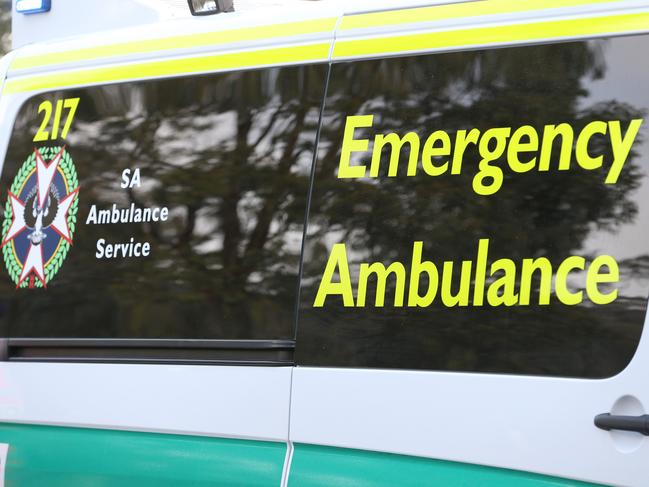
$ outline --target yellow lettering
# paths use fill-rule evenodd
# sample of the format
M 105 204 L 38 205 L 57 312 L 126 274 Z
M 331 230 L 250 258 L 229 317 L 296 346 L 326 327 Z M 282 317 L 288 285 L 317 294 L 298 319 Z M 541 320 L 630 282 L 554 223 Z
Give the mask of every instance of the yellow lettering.
M 476 264 L 476 271 L 474 285 L 474 299 L 473 304 L 476 306 L 482 306 L 484 301 L 484 293 L 486 273 L 488 249 L 489 247 L 489 239 L 481 239 L 479 240 Z
M 452 161 L 451 175 L 457 175 L 461 174 L 463 158 L 465 151 L 470 144 L 477 145 L 480 135 L 480 131 L 476 127 L 467 132 L 466 130 L 460 130 L 456 132 L 455 148 Z
M 482 158 L 479 164 L 479 172 L 474 176 L 472 185 L 475 192 L 480 195 L 492 195 L 500 189 L 503 181 L 503 172 L 501 168 L 497 166 L 488 164 L 500 158 L 503 154 L 507 145 L 507 139 L 511 131 L 511 128 L 494 128 L 486 131 L 480 141 L 479 146 L 479 153 Z M 496 143 L 492 150 L 490 144 L 493 139 Z M 485 184 L 485 179 L 491 179 L 491 184 Z
M 434 263 L 427 261 L 422 261 L 422 248 L 423 244 L 420 240 L 413 243 L 413 253 L 411 267 L 411 272 L 409 284 L 408 303 L 408 307 L 426 307 L 432 304 L 437 292 L 439 280 L 438 270 Z M 427 289 L 423 296 L 419 296 L 419 283 L 420 275 L 425 272 L 427 275 Z
M 441 296 L 443 304 L 448 307 L 459 306 L 467 306 L 469 301 L 472 261 L 463 261 L 461 267 L 459 289 L 454 297 L 451 291 L 453 274 L 453 261 L 444 262 L 443 269 L 441 289 Z
M 584 169 L 589 170 L 593 170 L 602 166 L 603 162 L 603 155 L 592 157 L 588 150 L 588 146 L 591 139 L 595 134 L 606 134 L 608 126 L 606 122 L 600 121 L 593 121 L 586 125 L 578 136 L 575 150 L 577 163 Z
M 337 178 L 361 178 L 365 176 L 366 170 L 366 165 L 353 166 L 349 163 L 353 152 L 367 152 L 369 143 L 368 139 L 354 139 L 354 132 L 356 128 L 364 128 L 371 127 L 373 123 L 373 115 L 357 115 L 347 117 L 345 126 L 338 173 Z
M 526 162 L 521 162 L 518 155 L 523 152 L 534 152 L 538 150 L 538 135 L 535 129 L 531 125 L 526 125 L 518 128 L 512 135 L 509 143 L 507 155 L 510 168 L 515 172 L 520 173 L 524 173 L 533 169 L 536 163 L 536 157 L 533 157 Z M 526 138 L 526 142 L 522 141 Z
M 333 247 L 319 286 L 314 303 L 314 307 L 323 307 L 327 295 L 341 295 L 343 299 L 343 305 L 346 307 L 354 307 L 353 293 L 346 252 L 345 244 L 341 243 L 337 243 Z M 340 282 L 332 282 L 336 268 L 340 277 Z
M 409 162 L 407 176 L 415 176 L 417 167 L 420 141 L 418 135 L 413 132 L 409 132 L 401 138 L 395 133 L 390 133 L 385 136 L 381 134 L 376 136 L 373 149 L 370 170 L 370 177 L 378 177 L 383 146 L 388 145 L 390 146 L 388 177 L 396 177 L 399 163 L 400 155 L 403 145 L 406 143 L 410 144 Z
M 371 274 L 376 274 L 377 280 L 375 299 L 375 307 L 384 307 L 387 278 L 389 274 L 394 273 L 396 280 L 394 304 L 395 307 L 402 307 L 404 302 L 405 268 L 402 263 L 396 262 L 392 263 L 387 268 L 381 263 L 377 262 L 372 264 L 362 263 L 360 266 L 359 275 L 358 292 L 356 306 L 360 307 L 365 306 L 367 286 L 367 283 Z
M 384 307 L 389 279 L 394 279 L 388 289 L 394 290 L 394 307 L 427 307 L 433 304 L 439 291 L 441 303 L 444 307 L 468 306 L 473 277 L 473 306 L 482 306 L 485 300 L 491 307 L 520 305 L 525 306 L 530 305 L 532 290 L 538 288 L 538 305 L 549 305 L 554 277 L 554 291 L 560 304 L 572 306 L 582 303 L 586 293 L 594 304 L 609 304 L 617 298 L 619 290 L 606 288 L 602 290 L 600 285 L 620 282 L 619 266 L 613 257 L 606 255 L 597 256 L 588 267 L 585 258 L 580 256 L 569 256 L 559 264 L 554 276 L 552 263 L 545 257 L 522 259 L 520 270 L 520 288 L 517 293 L 518 265 L 514 260 L 506 258 L 497 259 L 491 264 L 489 277 L 493 279 L 488 286 L 485 297 L 486 272 L 490 240 L 480 238 L 475 265 L 475 275 L 471 274 L 474 261 L 462 261 L 460 270 L 456 267 L 460 262 L 445 261 L 440 271 L 434 262 L 422 259 L 423 241 L 413 242 L 409 277 L 402 262 L 393 262 L 388 265 L 380 262 L 360 263 L 356 300 L 351 280 L 345 244 L 339 243 L 333 246 L 314 300 L 314 307 L 323 307 L 328 296 L 341 295 L 344 307 L 366 307 L 370 279 L 375 279 L 374 307 Z M 584 275 L 580 271 L 586 271 L 586 291 L 571 289 L 569 280 L 574 270 L 575 278 Z M 408 279 L 408 297 L 405 305 L 405 293 L 406 279 Z M 339 276 L 338 282 L 334 282 L 335 273 Z M 420 294 L 421 287 L 425 290 Z
M 544 130 L 539 159 L 539 165 L 538 169 L 540 172 L 549 170 L 554 141 L 557 136 L 561 136 L 560 152 L 558 170 L 568 170 L 570 167 L 574 134 L 573 129 L 568 123 L 562 123 L 558 125 L 545 125 Z
M 583 291 L 574 292 L 570 292 L 568 288 L 567 281 L 568 276 L 571 271 L 577 269 L 584 270 L 585 266 L 585 258 L 578 256 L 570 256 L 562 262 L 557 270 L 555 281 L 555 291 L 558 299 L 563 303 L 567 305 L 576 305 L 582 302 L 583 298 Z
M 443 174 L 447 171 L 449 162 L 448 159 L 444 160 L 440 166 L 435 166 L 433 163 L 433 157 L 450 156 L 451 144 L 450 138 L 446 132 L 439 130 L 432 133 L 425 142 L 422 151 L 422 166 L 425 172 L 430 176 L 438 176 Z M 441 142 L 441 147 L 436 147 L 437 141 Z M 410 165 L 408 176 L 415 174 L 410 174 Z
M 586 280 L 586 288 L 589 299 L 594 303 L 603 305 L 611 303 L 617 298 L 618 290 L 614 289 L 607 293 L 602 293 L 599 288 L 599 284 L 604 283 L 615 283 L 619 281 L 619 268 L 615 259 L 608 255 L 602 255 L 595 258 L 589 267 Z M 608 273 L 603 273 L 599 272 L 604 265 L 608 268 Z
M 522 265 L 520 290 L 519 293 L 519 305 L 529 305 L 533 275 L 536 270 L 539 270 L 541 274 L 539 290 L 539 305 L 548 305 L 550 298 L 552 279 L 552 266 L 549 260 L 544 257 L 533 259 L 524 259 Z
M 606 184 L 615 184 L 627 159 L 634 141 L 643 122 L 643 119 L 634 119 L 630 123 L 624 138 L 621 137 L 620 121 L 610 121 L 608 124 L 610 130 L 610 134 L 613 156 L 613 162 L 605 181 Z
M 498 305 L 512 306 L 516 304 L 518 300 L 518 296 L 515 292 L 516 278 L 516 265 L 511 259 L 498 259 L 491 265 L 491 276 L 501 271 L 503 275 L 491 283 L 487 291 L 487 300 L 490 306 L 500 306 Z M 502 288 L 502 294 L 500 291 Z

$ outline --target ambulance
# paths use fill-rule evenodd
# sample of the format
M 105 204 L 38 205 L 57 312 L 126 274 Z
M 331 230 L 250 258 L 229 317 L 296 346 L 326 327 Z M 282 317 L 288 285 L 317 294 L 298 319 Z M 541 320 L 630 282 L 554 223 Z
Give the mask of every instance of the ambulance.
M 0 486 L 206 486 L 345 487 L 649 485 L 649 332 L 645 326 L 649 285 L 649 4 L 647 0 L 304 1 L 146 0 L 17 0 L 12 4 L 13 48 L 0 62 L 0 205 Z

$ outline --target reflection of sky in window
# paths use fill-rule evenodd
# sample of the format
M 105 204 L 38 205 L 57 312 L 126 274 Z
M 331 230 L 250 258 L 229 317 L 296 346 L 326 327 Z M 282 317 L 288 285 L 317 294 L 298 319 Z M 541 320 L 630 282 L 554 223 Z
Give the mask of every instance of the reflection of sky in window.
M 638 162 L 645 175 L 642 180 L 641 185 L 633 194 L 639 210 L 634 222 L 621 226 L 617 232 L 593 231 L 585 242 L 584 249 L 588 252 L 598 253 L 605 252 L 612 255 L 618 260 L 634 257 L 649 253 L 647 242 L 649 223 L 649 182 L 646 176 L 649 172 L 649 122 L 647 118 L 649 114 L 649 72 L 643 59 L 645 54 L 639 50 L 647 46 L 631 37 L 610 42 L 604 46 L 607 64 L 604 78 L 597 80 L 584 80 L 584 88 L 589 92 L 589 96 L 583 98 L 579 108 L 587 108 L 599 102 L 611 100 L 614 92 L 617 101 L 626 102 L 637 108 L 648 112 L 638 135 L 644 141 L 642 145 L 634 144 L 634 148 L 638 153 Z
M 633 195 L 638 207 L 638 213 L 633 223 L 623 224 L 616 232 L 594 230 L 585 241 L 581 254 L 600 254 L 604 253 L 614 256 L 619 263 L 624 260 L 649 254 L 647 242 L 649 223 L 649 182 L 647 178 L 649 171 L 649 119 L 649 93 L 646 88 L 649 84 L 649 71 L 641 60 L 644 58 L 642 50 L 644 44 L 639 44 L 634 37 L 618 39 L 614 42 L 608 42 L 603 46 L 606 57 L 605 78 L 596 80 L 584 79 L 583 86 L 588 92 L 588 96 L 581 99 L 579 109 L 585 109 L 599 102 L 615 100 L 621 102 L 626 102 L 638 109 L 647 111 L 644 122 L 638 135 L 638 139 L 644 139 L 642 144 L 634 143 L 634 149 L 638 152 L 637 161 L 644 174 L 640 185 Z M 646 297 L 648 283 L 646 273 L 642 272 L 632 274 L 622 265 L 620 271 L 621 277 L 617 287 L 622 295 Z M 575 275 L 570 283 L 578 287 L 582 287 L 577 284 L 584 276 Z

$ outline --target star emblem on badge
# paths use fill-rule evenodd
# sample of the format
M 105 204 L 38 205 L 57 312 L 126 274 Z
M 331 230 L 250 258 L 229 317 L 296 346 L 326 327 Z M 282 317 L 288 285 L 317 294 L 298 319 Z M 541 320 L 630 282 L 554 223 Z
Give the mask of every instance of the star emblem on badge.
M 2 248 L 24 232 L 28 232 L 29 246 L 22 270 L 16 288 L 29 278 L 31 289 L 37 277 L 46 288 L 43 242 L 47 237 L 45 229 L 52 229 L 63 239 L 72 245 L 72 240 L 68 222 L 68 214 L 73 203 L 78 194 L 78 186 L 63 198 L 56 197 L 56 207 L 52 209 L 52 186 L 66 147 L 62 147 L 59 152 L 47 163 L 38 149 L 34 149 L 35 155 L 36 185 L 29 194 L 33 194 L 33 198 L 25 197 L 25 202 L 9 191 L 9 201 L 12 212 L 12 222 L 2 242 Z M 52 219 L 51 210 L 56 212 Z M 31 198 L 31 205 L 26 204 Z

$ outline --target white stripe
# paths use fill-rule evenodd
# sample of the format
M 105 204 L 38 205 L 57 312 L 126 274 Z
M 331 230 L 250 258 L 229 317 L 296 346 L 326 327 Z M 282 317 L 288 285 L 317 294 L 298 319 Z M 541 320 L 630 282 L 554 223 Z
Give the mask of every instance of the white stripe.
M 282 477 L 280 485 L 282 487 L 288 487 L 288 483 L 294 450 L 293 443 L 289 441 L 287 444 L 287 448 L 283 470 Z
M 201 435 L 287 442 L 288 438 L 289 399 L 291 367 L 281 367 L 95 364 L 19 363 L 0 363 L 0 422 L 11 422 Z

